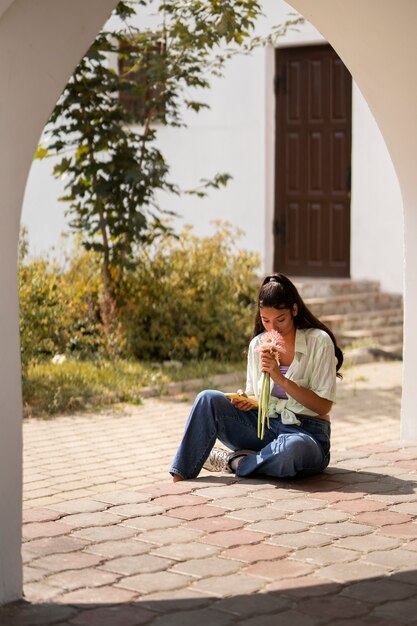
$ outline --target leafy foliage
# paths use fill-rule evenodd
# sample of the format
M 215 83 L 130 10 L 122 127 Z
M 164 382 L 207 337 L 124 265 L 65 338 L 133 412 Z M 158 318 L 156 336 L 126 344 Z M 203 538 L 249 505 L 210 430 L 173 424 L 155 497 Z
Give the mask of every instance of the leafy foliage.
M 140 359 L 168 359 L 213 358 L 221 360 L 239 359 L 247 345 L 251 329 L 257 285 L 255 272 L 259 263 L 257 255 L 240 250 L 237 244 L 239 233 L 227 225 L 219 225 L 213 237 L 196 237 L 188 227 L 179 237 L 155 243 L 152 250 L 143 250 L 139 257 L 136 269 L 129 273 L 126 283 L 126 306 L 121 310 L 122 320 L 131 354 Z
M 210 76 L 220 74 L 226 60 L 248 37 L 260 12 L 260 3 L 255 0 L 224 1 L 212 0 L 166 0 L 161 3 L 143 0 L 139 5 L 157 11 L 160 22 L 154 30 L 139 30 L 132 25 L 138 3 L 119 2 L 114 14 L 121 20 L 119 29 L 102 31 L 76 69 L 53 112 L 47 128 L 49 135 L 47 147 L 41 146 L 35 156 L 39 158 L 56 154 L 63 156 L 53 171 L 56 177 L 66 177 L 66 195 L 61 199 L 68 202 L 71 228 L 82 234 L 84 248 L 99 252 L 102 259 L 102 274 L 105 293 L 111 298 L 124 270 L 132 260 L 138 247 L 166 230 L 156 198 L 157 191 L 166 191 L 178 194 L 183 191 L 169 180 L 169 170 L 166 160 L 157 146 L 157 123 L 175 126 L 183 125 L 182 114 L 185 106 L 197 112 L 207 105 L 191 96 L 197 89 L 208 89 Z M 188 191 L 203 196 L 208 188 L 217 188 L 227 183 L 229 176 L 223 172 L 203 181 L 198 189 Z M 120 55 L 122 73 L 118 72 L 108 60 Z M 140 99 L 142 105 L 133 109 L 127 105 L 129 98 Z M 224 47 L 232 44 L 236 49 L 225 52 Z
M 239 250 L 237 233 L 229 226 L 219 224 L 213 237 L 198 238 L 189 227 L 177 238 L 171 237 L 156 241 L 151 248 L 142 251 L 138 259 L 137 266 L 128 270 L 116 293 L 122 305 L 109 311 L 105 317 L 100 301 L 100 271 L 98 255 L 92 251 L 77 250 L 67 261 L 67 267 L 61 269 L 55 261 L 46 259 L 21 260 L 19 269 L 21 342 L 23 363 L 27 367 L 31 362 L 49 359 L 56 354 L 63 354 L 76 359 L 104 359 L 126 357 L 162 362 L 167 359 L 182 360 L 212 358 L 227 361 L 241 358 L 250 333 L 257 285 L 255 273 L 259 262 L 257 255 Z

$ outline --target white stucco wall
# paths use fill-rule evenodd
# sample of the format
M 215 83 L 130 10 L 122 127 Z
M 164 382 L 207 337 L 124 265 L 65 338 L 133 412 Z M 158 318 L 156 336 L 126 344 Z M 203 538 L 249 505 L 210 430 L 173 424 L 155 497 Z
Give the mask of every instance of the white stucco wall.
M 172 179 L 185 188 L 195 186 L 201 178 L 207 178 L 222 170 L 234 176 L 225 190 L 210 191 L 210 197 L 203 201 L 193 197 L 160 197 L 162 205 L 177 212 L 181 217 L 177 224 L 189 223 L 195 226 L 196 233 L 202 235 L 212 232 L 214 220 L 228 220 L 244 229 L 243 247 L 260 252 L 265 272 L 272 269 L 273 247 L 272 223 L 274 216 L 274 173 L 275 125 L 273 84 L 274 70 L 274 52 L 272 48 L 261 48 L 251 56 L 235 58 L 228 66 L 225 78 L 213 80 L 213 89 L 202 95 L 212 108 L 197 114 L 185 112 L 188 129 L 159 128 L 160 144 L 171 166 Z M 351 216 L 351 274 L 353 278 L 372 278 L 380 281 L 383 288 L 395 292 L 402 292 L 403 252 L 402 206 L 397 178 L 383 139 L 370 110 L 358 89 L 353 89 L 352 197 Z M 34 163 L 26 191 L 22 221 L 28 226 L 32 253 L 39 253 L 57 243 L 60 231 L 65 230 L 64 205 L 57 201 L 63 186 L 51 178 L 52 162 Z M 258 32 L 268 33 L 272 25 L 284 22 L 295 9 L 281 0 L 265 0 L 264 5 L 265 16 L 258 25 Z M 302 45 L 323 43 L 325 38 L 309 23 L 305 23 L 279 40 L 279 45 Z M 39 214 L 48 222 L 47 230 L 40 225 Z M 140 19 L 148 24 L 151 19 L 141 12 Z M 390 243 L 390 255 L 386 254 L 387 237 Z
M 402 200 L 398 179 L 383 137 L 366 101 L 358 87 L 354 85 L 352 97 L 353 104 L 352 161 L 351 235 L 351 277 L 361 279 L 373 278 L 380 281 L 382 288 L 395 293 L 403 293 L 404 225 Z

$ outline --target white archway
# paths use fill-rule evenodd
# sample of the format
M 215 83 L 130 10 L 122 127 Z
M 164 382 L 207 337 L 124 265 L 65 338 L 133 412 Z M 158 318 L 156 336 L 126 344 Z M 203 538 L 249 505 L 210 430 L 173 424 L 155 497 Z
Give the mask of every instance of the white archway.
M 0 151 L 0 294 L 0 336 L 2 351 L 0 366 L 1 437 L 0 448 L 0 604 L 20 597 L 22 584 L 20 553 L 21 531 L 21 473 L 22 469 L 21 404 L 17 286 L 17 246 L 22 199 L 33 153 L 46 120 L 75 65 L 116 4 L 117 0 L 0 0 L 0 72 L 2 88 L 0 95 L 0 128 L 2 140 Z M 395 0 L 350 0 L 291 0 L 291 4 L 316 26 L 334 47 L 349 68 L 367 100 L 384 135 L 396 169 L 403 195 L 405 224 L 405 323 L 402 433 L 404 437 L 417 436 L 417 421 L 414 417 L 414 373 L 417 368 L 417 289 L 413 284 L 412 270 L 417 266 L 417 184 L 414 171 L 417 152 L 417 119 L 415 115 L 415 102 L 417 98 L 417 79 L 413 65 L 417 50 L 414 31 L 417 15 L 416 0 L 402 0 L 401 13 Z
M 22 419 L 19 344 L 17 278 L 17 252 L 21 207 L 27 178 L 38 139 L 53 107 L 75 66 L 116 4 L 116 0 L 16 0 L 0 0 L 0 134 L 1 138 L 0 157 L 0 341 L 1 349 L 0 372 L 0 405 L 1 417 L 0 464 L 0 604 L 19 598 L 22 590 L 21 557 L 22 447 L 21 426 Z
M 417 181 L 415 171 L 417 156 L 417 119 L 415 109 L 417 94 L 417 77 L 415 71 L 415 60 L 417 53 L 417 41 L 415 37 L 415 26 L 417 22 L 417 4 L 412 0 L 403 0 L 400 8 L 396 0 L 372 0 L 347 2 L 342 0 L 290 0 L 293 7 L 308 19 L 325 37 L 333 46 L 351 72 L 367 101 L 386 141 L 399 180 L 404 208 L 405 254 L 404 277 L 404 354 L 401 429 L 402 438 L 417 437 L 417 420 L 414 415 L 415 403 L 415 373 L 417 369 L 417 289 L 414 276 L 417 265 Z M 389 254 L 389 242 L 387 242 L 387 254 Z

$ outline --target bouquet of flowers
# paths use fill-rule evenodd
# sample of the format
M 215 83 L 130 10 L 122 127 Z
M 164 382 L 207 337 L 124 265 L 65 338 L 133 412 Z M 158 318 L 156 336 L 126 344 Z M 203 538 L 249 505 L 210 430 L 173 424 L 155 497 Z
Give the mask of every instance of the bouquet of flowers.
M 269 419 L 270 384 L 270 376 L 269 372 L 263 372 L 262 375 L 261 391 L 259 399 L 258 418 L 258 437 L 263 440 L 265 427 L 265 420 L 269 429 L 270 426 Z M 279 354 L 285 350 L 285 346 L 283 338 L 281 334 L 274 330 L 263 333 L 261 341 L 255 350 L 262 353 L 268 352 L 276 358 L 278 364 L 279 366 Z

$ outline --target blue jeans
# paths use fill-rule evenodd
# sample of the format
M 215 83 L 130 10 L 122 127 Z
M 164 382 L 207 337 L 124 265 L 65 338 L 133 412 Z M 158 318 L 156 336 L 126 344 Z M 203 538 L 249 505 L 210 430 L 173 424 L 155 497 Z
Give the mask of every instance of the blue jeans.
M 243 476 L 262 474 L 274 477 L 289 477 L 310 475 L 319 473 L 327 467 L 330 459 L 330 423 L 323 419 L 298 415 L 301 426 L 283 424 L 279 417 L 270 419 L 270 428 L 265 427 L 264 439 L 260 440 L 257 435 L 257 410 L 243 411 L 238 409 L 219 391 L 207 390 L 198 394 L 189 416 L 181 443 L 175 456 L 170 470 L 170 474 L 178 474 L 185 479 L 195 478 L 199 473 L 217 439 L 232 450 L 247 449 L 258 452 L 247 456 L 239 463 L 236 475 Z

